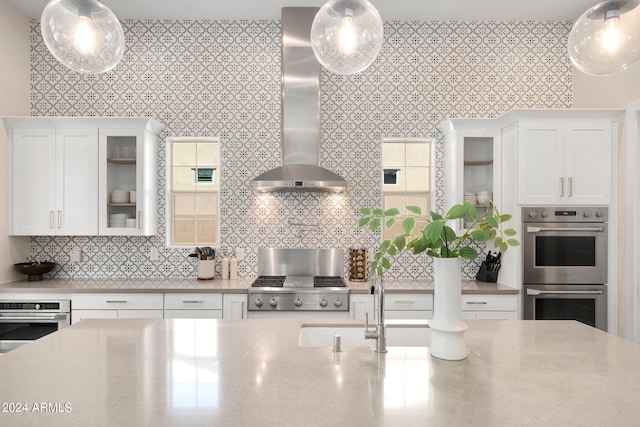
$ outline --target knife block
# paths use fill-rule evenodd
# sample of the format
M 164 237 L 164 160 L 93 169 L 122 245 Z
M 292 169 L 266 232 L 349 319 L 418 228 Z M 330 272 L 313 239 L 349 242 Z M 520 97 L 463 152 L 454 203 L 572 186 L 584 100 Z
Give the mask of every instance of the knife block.
M 480 268 L 476 276 L 476 280 L 484 282 L 497 282 L 499 267 L 497 271 L 495 271 L 489 272 L 486 263 L 483 261 L 480 266 Z

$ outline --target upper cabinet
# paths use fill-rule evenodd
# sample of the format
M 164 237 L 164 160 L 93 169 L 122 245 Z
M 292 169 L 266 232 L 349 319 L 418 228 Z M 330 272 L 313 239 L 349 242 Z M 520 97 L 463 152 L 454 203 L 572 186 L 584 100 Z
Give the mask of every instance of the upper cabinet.
M 149 118 L 74 118 L 52 117 L 7 117 L 4 121 L 9 134 L 11 163 L 11 216 L 10 235 L 155 235 L 157 226 L 156 138 L 163 126 Z
M 449 119 L 439 124 L 437 128 L 444 136 L 444 160 L 446 175 L 444 182 L 445 210 L 450 209 L 453 205 L 468 202 L 473 203 L 480 214 L 486 211 L 486 201 L 491 200 L 494 204 L 499 205 L 501 192 L 500 185 L 500 129 L 494 119 Z M 460 222 L 455 224 L 456 232 L 469 225 Z
M 97 129 L 79 129 L 45 128 L 41 129 L 19 128 L 10 130 L 12 169 L 12 235 L 95 235 L 98 231 L 97 199 L 98 187 L 98 178 L 96 172 L 98 165 Z
M 550 119 L 532 120 L 528 118 L 511 125 L 516 127 L 511 134 L 517 136 L 518 203 L 522 205 L 529 204 L 604 204 L 610 204 L 612 187 L 612 153 L 617 137 L 618 124 L 611 111 L 604 111 L 600 114 L 591 110 L 587 111 L 573 110 L 571 116 L 563 118 L 563 112 L 558 112 L 556 118 Z

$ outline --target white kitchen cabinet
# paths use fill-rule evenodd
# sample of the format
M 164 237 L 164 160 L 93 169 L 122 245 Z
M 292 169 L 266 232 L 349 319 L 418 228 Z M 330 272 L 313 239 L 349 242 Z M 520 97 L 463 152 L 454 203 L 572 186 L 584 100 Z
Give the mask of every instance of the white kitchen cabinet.
M 32 128 L 18 127 L 11 127 L 14 122 L 4 119 L 9 131 L 11 158 L 11 218 L 10 235 L 96 235 L 98 231 L 97 210 L 97 201 L 98 179 L 96 172 L 98 166 L 97 129 Z
M 550 121 L 519 122 L 518 127 L 518 203 L 526 204 L 609 204 L 611 191 L 613 138 L 615 134 L 615 127 L 611 121 L 583 121 L 549 120 Z
M 247 319 L 247 294 L 224 294 L 222 298 L 223 298 L 223 319 Z
M 499 205 L 501 192 L 500 184 L 501 160 L 501 147 L 500 128 L 495 119 L 449 119 L 439 124 L 437 128 L 444 136 L 444 163 L 446 178 L 444 185 L 445 212 L 449 210 L 453 205 L 464 203 L 466 193 L 476 195 L 481 192 L 488 192 L 494 204 Z M 474 200 L 477 209 L 480 214 L 486 211 L 486 202 Z M 465 226 L 464 222 L 460 220 L 453 226 L 457 233 Z
M 518 300 L 517 295 L 467 294 L 462 294 L 462 301 L 463 318 L 469 320 L 511 319 L 512 320 L 518 319 Z
M 155 141 L 163 126 L 149 118 L 36 117 L 5 117 L 4 122 L 9 134 L 10 148 L 11 235 L 151 235 L 157 233 L 157 180 L 156 173 L 157 153 Z M 134 221 L 127 227 L 110 227 L 109 214 L 126 214 Z M 135 199 L 128 198 L 122 203 L 111 203 L 110 197 L 113 190 L 136 191 Z
M 368 313 L 369 322 L 375 318 L 374 305 L 374 296 L 367 293 L 368 294 L 350 294 L 350 303 L 349 318 L 356 320 L 365 320 L 366 314 Z
M 154 319 L 162 319 L 164 315 L 164 299 L 162 293 L 73 293 L 71 296 L 72 320 L 72 324 L 80 321 L 84 319 L 143 318 Z
M 100 215 L 99 230 L 100 235 L 152 235 L 157 233 L 157 180 L 156 176 L 157 162 L 156 137 L 161 128 L 157 123 L 147 119 L 147 123 L 137 123 L 136 127 L 119 128 L 99 128 L 99 149 L 100 177 L 99 206 Z M 129 226 L 114 222 L 112 215 L 124 215 L 135 224 Z M 117 190 L 127 194 L 127 200 L 114 200 L 113 192 Z M 130 195 L 133 190 L 135 196 Z
M 193 318 L 219 319 L 223 319 L 223 298 L 222 294 L 216 293 L 164 293 L 164 317 L 168 319 Z
M 385 294 L 385 303 L 384 307 L 385 319 L 433 319 L 433 295 L 424 293 L 419 294 L 413 293 L 401 294 Z M 377 314 L 377 306 L 376 308 L 376 316 Z

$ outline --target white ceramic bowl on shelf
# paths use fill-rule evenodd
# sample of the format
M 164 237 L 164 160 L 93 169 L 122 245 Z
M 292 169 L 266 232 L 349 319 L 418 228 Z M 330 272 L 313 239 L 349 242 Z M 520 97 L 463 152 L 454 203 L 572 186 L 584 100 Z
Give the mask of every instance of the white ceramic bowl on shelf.
M 111 193 L 111 202 L 114 203 L 128 203 L 129 201 L 129 193 L 128 191 L 120 190 L 113 190 Z

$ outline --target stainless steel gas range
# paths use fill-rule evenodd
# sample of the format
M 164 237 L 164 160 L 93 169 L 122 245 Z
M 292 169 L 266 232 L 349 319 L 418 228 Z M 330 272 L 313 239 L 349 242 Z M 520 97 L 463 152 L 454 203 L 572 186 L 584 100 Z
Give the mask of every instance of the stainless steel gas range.
M 314 314 L 323 312 L 332 313 L 333 317 L 347 317 L 349 309 L 349 290 L 343 278 L 344 272 L 344 251 L 337 249 L 287 249 L 265 248 L 258 251 L 258 277 L 249 289 L 249 317 L 274 317 L 273 315 L 265 316 L 258 313 L 280 314 L 278 317 L 287 317 L 287 314 L 298 313 Z

